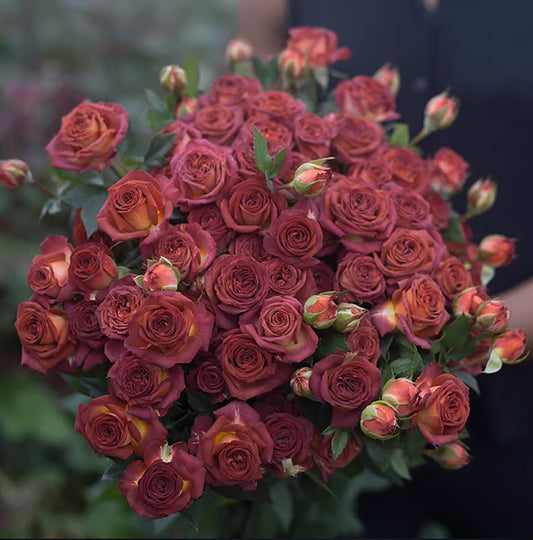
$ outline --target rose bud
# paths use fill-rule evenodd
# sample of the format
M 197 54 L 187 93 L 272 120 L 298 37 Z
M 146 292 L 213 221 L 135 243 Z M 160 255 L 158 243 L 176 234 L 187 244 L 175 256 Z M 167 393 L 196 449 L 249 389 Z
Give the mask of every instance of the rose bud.
M 23 183 L 32 181 L 32 175 L 26 163 L 20 160 L 14 159 L 0 161 L 0 187 L 12 190 L 17 190 Z
M 296 169 L 292 183 L 290 185 L 296 192 L 309 198 L 314 198 L 320 196 L 325 190 L 332 177 L 332 172 L 330 168 L 322 165 L 329 158 L 325 158 L 307 162 L 301 165 Z
M 181 117 L 193 113 L 197 111 L 199 107 L 199 103 L 197 98 L 188 96 L 183 96 L 179 102 L 176 108 L 176 117 Z
M 160 85 L 167 91 L 179 95 L 184 90 L 187 85 L 188 79 L 186 71 L 178 65 L 165 65 L 160 72 Z
M 168 259 L 161 257 L 159 261 L 149 266 L 144 275 L 141 283 L 143 288 L 148 291 L 176 291 L 180 282 L 180 272 Z M 139 285 L 140 280 L 136 281 Z
M 431 177 L 431 185 L 435 191 L 442 194 L 451 195 L 457 193 L 463 186 L 468 174 L 468 163 L 460 156 L 450 148 L 444 147 L 438 150 L 430 163 Z
M 386 63 L 374 73 L 373 78 L 390 89 L 393 95 L 396 96 L 399 90 L 400 86 L 400 75 L 398 69 L 394 66 L 389 63 Z
M 448 127 L 453 123 L 457 116 L 459 103 L 457 98 L 448 96 L 448 92 L 445 91 L 430 99 L 426 105 L 424 123 L 424 129 L 426 132 L 430 132 Z
M 452 308 L 454 316 L 457 317 L 463 315 L 472 320 L 475 317 L 478 310 L 482 304 L 490 299 L 488 295 L 484 290 L 474 287 L 470 287 L 458 294 L 454 299 Z
M 497 184 L 489 178 L 490 179 L 479 179 L 473 184 L 472 184 L 467 193 L 467 199 L 468 207 L 467 214 L 474 215 L 480 214 L 490 209 L 495 203 L 497 192 Z
M 485 237 L 479 245 L 478 255 L 479 259 L 491 267 L 496 268 L 509 265 L 513 261 L 515 250 L 515 243 L 513 240 L 501 235 L 496 234 Z
M 471 459 L 466 446 L 462 443 L 458 441 L 453 442 L 431 450 L 426 450 L 424 453 L 432 458 L 443 468 L 452 470 L 455 469 L 460 469 L 469 463 Z
M 382 400 L 388 403 L 395 408 L 399 417 L 404 418 L 408 417 L 414 413 L 417 409 L 419 400 L 418 389 L 414 382 L 406 378 L 402 378 L 396 379 L 392 378 L 387 381 L 384 386 L 382 392 Z
M 301 50 L 294 48 L 287 48 L 280 53 L 278 57 L 278 65 L 280 72 L 288 78 L 292 79 L 296 79 L 302 76 L 307 69 L 307 60 L 305 55 Z
M 312 367 L 304 366 L 295 371 L 290 380 L 290 386 L 293 393 L 298 396 L 308 398 L 312 396 L 312 392 L 310 388 L 309 383 L 312 373 Z
M 68 270 L 70 283 L 72 283 L 74 289 L 80 292 L 91 293 L 95 291 L 106 289 L 118 276 L 118 270 L 111 251 L 105 244 L 90 242 L 76 247 L 71 256 L 70 265 Z
M 488 332 L 494 334 L 502 332 L 506 329 L 510 319 L 510 313 L 507 307 L 501 301 L 495 300 L 487 300 L 480 305 L 477 311 L 476 315 L 474 328 L 479 329 L 484 332 Z
M 252 59 L 254 55 L 254 50 L 253 46 L 250 41 L 241 37 L 230 40 L 226 48 L 225 55 L 226 61 L 230 64 L 234 64 L 240 62 L 248 61 Z
M 357 328 L 362 318 L 367 312 L 367 310 L 355 304 L 343 302 L 337 306 L 337 311 L 333 326 L 335 330 L 341 333 L 348 333 Z
M 501 360 L 504 364 L 515 364 L 524 360 L 528 355 L 526 350 L 527 346 L 527 336 L 521 329 L 513 329 L 505 332 L 498 336 L 494 341 L 492 345 L 493 351 Z
M 335 321 L 337 313 L 337 307 L 333 299 L 336 293 L 330 291 L 309 297 L 304 304 L 304 319 L 306 323 L 317 329 L 325 329 L 331 327 Z
M 365 435 L 371 438 L 379 440 L 386 440 L 395 437 L 399 432 L 399 427 L 397 415 L 395 410 L 388 402 L 382 401 L 375 401 L 362 410 L 360 422 L 361 429 Z

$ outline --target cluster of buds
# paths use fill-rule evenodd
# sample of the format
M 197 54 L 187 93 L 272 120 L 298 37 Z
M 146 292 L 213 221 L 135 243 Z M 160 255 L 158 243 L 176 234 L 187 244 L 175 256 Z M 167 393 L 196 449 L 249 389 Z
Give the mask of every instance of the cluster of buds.
M 355 304 L 344 302 L 336 304 L 334 299 L 340 294 L 334 291 L 326 291 L 308 298 L 304 305 L 304 321 L 315 329 L 323 330 L 332 327 L 337 331 L 341 333 L 347 333 L 356 329 L 367 310 Z
M 144 275 L 140 275 L 135 278 L 136 284 L 147 291 L 177 291 L 180 281 L 180 272 L 167 258 L 161 257 L 158 261 L 151 259 L 147 261 L 147 269 Z
M 11 190 L 16 190 L 24 183 L 32 181 L 32 176 L 28 166 L 25 162 L 17 159 L 0 160 L 0 187 Z
M 424 131 L 428 133 L 449 127 L 455 120 L 458 114 L 459 102 L 457 98 L 452 96 L 449 96 L 447 90 L 430 99 L 426 105 L 425 109 L 424 126 Z

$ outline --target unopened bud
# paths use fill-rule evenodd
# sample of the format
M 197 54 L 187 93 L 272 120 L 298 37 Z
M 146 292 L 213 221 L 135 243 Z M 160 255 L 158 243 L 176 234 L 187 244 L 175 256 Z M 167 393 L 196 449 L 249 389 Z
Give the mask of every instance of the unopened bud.
M 160 84 L 166 91 L 180 95 L 187 85 L 188 79 L 186 71 L 178 65 L 167 65 L 162 68 L 160 74 Z
M 155 262 L 148 267 L 142 279 L 142 287 L 148 291 L 176 291 L 180 282 L 180 271 L 169 261 L 163 257 L 157 262 Z
M 515 244 L 513 240 L 501 235 L 495 234 L 484 238 L 479 245 L 478 256 L 481 261 L 494 268 L 506 266 L 512 262 L 515 252 Z
M 178 104 L 176 110 L 176 116 L 181 117 L 193 113 L 197 111 L 199 107 L 199 103 L 197 99 L 193 97 L 187 96 L 183 96 L 183 97 Z
M 309 297 L 304 304 L 304 319 L 306 323 L 317 329 L 325 329 L 331 327 L 335 321 L 337 313 L 337 307 L 334 301 L 336 293 L 332 291 L 328 291 Z
M 25 162 L 17 159 L 0 160 L 0 187 L 12 190 L 17 190 L 23 183 L 32 181 L 32 176 L 28 166 Z
M 416 384 L 412 381 L 406 378 L 401 378 L 397 379 L 391 378 L 385 384 L 382 393 L 382 400 L 385 401 L 395 408 L 399 417 L 405 418 L 410 416 L 417 410 L 419 402 L 419 393 Z
M 347 333 L 356 329 L 359 325 L 363 317 L 367 312 L 367 310 L 355 304 L 343 302 L 337 306 L 337 312 L 333 326 L 335 330 L 341 333 Z
M 399 432 L 399 425 L 396 411 L 390 404 L 384 401 L 376 401 L 364 408 L 361 414 L 360 425 L 362 430 L 365 435 L 373 439 L 384 440 L 390 439 L 396 436 Z
M 473 287 L 469 287 L 454 297 L 452 308 L 455 318 L 463 315 L 472 320 L 476 315 L 479 308 L 482 304 L 490 299 L 488 295 L 484 290 Z
M 298 396 L 307 398 L 311 397 L 312 393 L 310 388 L 309 383 L 312 373 L 312 368 L 306 366 L 302 367 L 295 371 L 290 380 L 290 386 L 293 393 Z
M 482 331 L 494 334 L 502 332 L 506 329 L 510 319 L 510 312 L 503 302 L 496 300 L 487 300 L 481 304 L 477 310 L 474 327 Z
M 323 165 L 324 162 L 332 158 L 325 158 L 307 162 L 301 165 L 296 169 L 291 186 L 296 192 L 309 198 L 315 198 L 322 194 L 325 190 L 332 177 L 332 172 L 330 168 Z
M 299 78 L 307 71 L 307 57 L 301 50 L 294 48 L 287 48 L 280 53 L 278 59 L 278 65 L 280 72 L 288 78 L 293 79 Z
M 493 353 L 497 355 L 502 362 L 506 364 L 516 364 L 526 359 L 528 355 L 527 350 L 527 338 L 524 332 L 519 329 L 512 329 L 500 334 L 493 342 L 492 346 Z
M 497 186 L 495 182 L 489 178 L 490 179 L 479 179 L 469 188 L 467 195 L 468 213 L 472 215 L 480 214 L 490 209 L 495 203 L 497 192 Z
M 230 40 L 226 48 L 225 57 L 227 62 L 231 64 L 251 60 L 254 55 L 254 49 L 251 43 L 247 39 L 243 38 L 235 38 Z
M 430 132 L 448 127 L 454 122 L 458 114 L 459 103 L 457 98 L 448 96 L 448 92 L 445 91 L 430 99 L 426 105 L 424 123 L 424 129 L 426 132 Z
M 470 463 L 470 456 L 467 448 L 463 443 L 456 441 L 451 443 L 440 446 L 437 448 L 425 451 L 424 453 L 433 459 L 442 467 L 446 469 L 459 469 Z
M 398 69 L 394 66 L 389 63 L 386 63 L 374 73 L 373 78 L 389 88 L 393 95 L 397 95 L 400 87 L 400 75 Z

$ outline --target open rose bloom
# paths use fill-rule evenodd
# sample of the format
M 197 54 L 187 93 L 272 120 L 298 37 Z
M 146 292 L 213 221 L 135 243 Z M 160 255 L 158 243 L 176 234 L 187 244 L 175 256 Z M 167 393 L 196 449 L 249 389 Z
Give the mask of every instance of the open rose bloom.
M 46 237 L 27 274 L 33 297 L 20 305 L 15 323 L 22 346 L 22 365 L 37 371 L 68 373 L 78 388 L 89 388 L 92 399 L 80 405 L 74 426 L 96 453 L 114 459 L 121 491 L 135 513 L 155 519 L 182 512 L 187 516 L 211 497 L 255 499 L 261 505 L 274 505 L 270 516 L 278 534 L 290 534 L 295 520 L 281 509 L 321 495 L 330 479 L 353 476 L 370 465 L 389 479 L 407 478 L 409 469 L 428 455 L 447 468 L 459 468 L 470 461 L 465 443 L 474 377 L 523 360 L 527 355 L 526 337 L 520 330 L 509 328 L 510 313 L 503 303 L 490 297 L 487 276 L 513 259 L 515 243 L 497 234 L 476 245 L 466 218 L 482 212 L 480 204 L 461 219 L 452 211 L 450 197 L 459 193 L 468 176 L 468 162 L 448 147 L 428 157 L 410 140 L 395 103 L 396 85 L 381 77 L 362 75 L 341 82 L 329 99 L 318 83 L 334 62 L 350 57 L 333 32 L 324 29 L 292 28 L 286 51 L 300 56 L 309 77 L 287 67 L 287 55 L 268 63 L 272 81 L 283 75 L 283 84 L 267 90 L 261 84 L 267 64 L 248 62 L 248 67 L 263 65 L 255 79 L 234 73 L 221 76 L 202 92 L 188 88 L 185 96 L 172 86 L 167 121 L 156 129 L 142 164 L 117 150 L 128 129 L 128 116 L 121 104 L 84 102 L 67 115 L 47 149 L 54 167 L 81 173 L 89 169 L 106 181 L 89 185 L 93 198 L 78 200 L 73 235 Z M 88 180 L 84 174 L 71 186 L 55 186 L 68 194 Z M 249 61 L 232 52 L 232 68 Z M 318 107 L 308 109 L 308 93 L 318 96 Z M 94 192 L 102 198 L 99 208 L 94 207 Z M 227 521 L 242 519 L 238 509 Z

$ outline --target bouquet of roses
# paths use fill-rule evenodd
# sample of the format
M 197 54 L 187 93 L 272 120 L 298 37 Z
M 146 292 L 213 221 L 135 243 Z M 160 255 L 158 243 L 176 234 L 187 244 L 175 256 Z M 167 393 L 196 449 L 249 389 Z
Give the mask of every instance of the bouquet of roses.
M 349 50 L 337 48 L 337 37 L 326 29 L 292 28 L 286 49 L 275 58 L 260 60 L 245 40 L 233 40 L 226 51 L 233 73 L 219 77 L 203 95 L 198 89 L 198 66 L 191 56 L 184 65 L 163 67 L 160 80 L 167 93 L 165 101 L 149 90 L 147 120 L 154 133 L 144 158 L 134 154 L 126 110 L 118 103 L 85 101 L 62 119 L 61 129 L 46 148 L 52 163 L 53 188 L 34 183 L 52 195 L 43 213 L 70 207 L 73 218 L 72 244 L 65 236 L 48 236 L 28 271 L 28 282 L 35 295 L 19 307 L 16 324 L 22 345 L 22 364 L 43 373 L 58 370 L 75 389 L 93 398 L 79 405 L 75 426 L 95 451 L 113 460 L 105 476 L 118 479 L 121 492 L 136 512 L 150 518 L 190 514 L 202 501 L 220 497 L 260 501 L 257 513 L 270 504 L 282 530 L 290 532 L 295 503 L 310 496 L 305 486 L 316 485 L 325 492 L 335 491 L 335 478 L 354 478 L 368 470 L 395 482 L 409 478 L 409 469 L 430 456 L 446 468 L 460 468 L 469 462 L 465 427 L 469 414 L 469 389 L 477 391 L 476 376 L 525 359 L 526 341 L 523 331 L 508 328 L 509 311 L 501 301 L 490 298 L 485 288 L 496 268 L 511 263 L 515 250 L 512 240 L 494 234 L 474 245 L 467 220 L 492 207 L 497 189 L 490 179 L 476 181 L 469 190 L 467 213 L 455 214 L 449 202 L 466 181 L 468 164 L 448 147 L 425 159 L 417 145 L 425 136 L 454 122 L 459 105 L 445 92 L 428 101 L 422 130 L 412 140 L 394 107 L 400 79 L 396 69 L 386 64 L 373 76 L 355 76 L 329 90 L 330 64 L 349 57 Z M 10 160 L 2 162 L 1 184 L 13 188 L 30 176 L 24 162 Z

